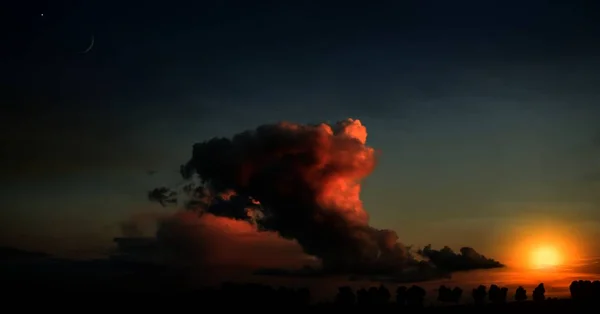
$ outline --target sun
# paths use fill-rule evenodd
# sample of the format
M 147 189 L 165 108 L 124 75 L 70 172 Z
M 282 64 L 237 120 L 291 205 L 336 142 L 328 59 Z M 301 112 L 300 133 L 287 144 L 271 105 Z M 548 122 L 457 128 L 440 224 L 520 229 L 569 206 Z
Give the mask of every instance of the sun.
M 562 257 L 559 251 L 555 247 L 551 246 L 541 246 L 532 250 L 531 255 L 531 267 L 539 269 L 547 268 L 551 268 L 562 264 Z

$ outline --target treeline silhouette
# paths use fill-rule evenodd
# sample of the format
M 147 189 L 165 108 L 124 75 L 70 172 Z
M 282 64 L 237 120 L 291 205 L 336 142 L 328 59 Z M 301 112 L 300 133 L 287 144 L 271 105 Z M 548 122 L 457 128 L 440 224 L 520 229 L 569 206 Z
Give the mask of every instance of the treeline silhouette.
M 573 281 L 569 288 L 571 294 L 571 298 L 576 301 L 599 302 L 600 300 L 600 281 L 586 281 L 581 280 L 577 281 Z
M 335 299 L 335 303 L 341 305 L 370 305 L 385 304 L 390 302 L 391 294 L 385 286 L 381 285 L 378 287 L 372 287 L 368 289 L 358 289 L 355 295 L 353 291 L 349 286 L 340 287 L 337 295 Z M 472 290 L 471 296 L 474 304 L 479 305 L 484 304 L 488 301 L 493 304 L 505 304 L 508 300 L 508 288 L 499 286 L 492 284 L 488 290 L 486 286 L 482 285 Z M 401 286 L 396 289 L 395 300 L 396 304 L 401 306 L 420 307 L 424 306 L 426 291 L 418 286 L 414 285 L 410 287 Z M 441 285 L 438 290 L 437 301 L 442 303 L 455 304 L 460 303 L 463 295 L 463 290 L 459 287 L 452 288 Z M 544 284 L 540 283 L 534 290 L 532 294 L 533 301 L 545 301 L 545 291 Z M 514 300 L 518 302 L 528 300 L 527 291 L 520 285 L 516 290 L 514 296 Z
M 508 288 L 493 284 L 488 287 L 481 285 L 473 289 L 468 297 L 460 287 L 448 287 L 442 284 L 437 291 L 437 301 L 443 304 L 466 307 L 464 306 L 478 307 L 485 306 L 498 307 L 522 304 L 532 306 L 537 306 L 549 303 L 551 307 L 562 304 L 557 298 L 545 298 L 546 290 L 542 282 L 529 295 L 526 289 L 520 286 L 511 294 Z M 255 304 L 260 305 L 263 300 L 268 299 L 270 304 L 295 308 L 311 306 L 311 295 L 308 288 L 297 288 L 275 287 L 259 284 L 243 284 L 227 283 L 218 288 L 204 288 L 201 293 L 206 299 L 205 303 L 227 304 L 227 300 L 249 305 Z M 377 307 L 386 306 L 417 309 L 426 307 L 426 290 L 416 285 L 408 287 L 400 286 L 391 291 L 383 285 L 354 290 L 349 286 L 340 286 L 333 302 L 312 304 L 317 307 L 345 308 L 362 307 Z M 594 302 L 600 298 L 600 281 L 584 281 L 580 280 L 572 283 L 570 287 L 571 299 L 566 301 L 579 303 Z
M 60 279 L 49 273 L 45 276 L 33 273 L 28 276 L 21 274 L 3 282 L 8 291 L 4 300 L 18 300 L 7 295 L 40 295 L 59 294 L 80 300 L 94 301 L 99 296 L 113 303 L 136 304 L 153 307 L 177 301 L 177 305 L 201 304 L 205 306 L 216 306 L 223 308 L 240 306 L 286 310 L 291 309 L 320 309 L 334 310 L 338 309 L 367 311 L 376 308 L 382 311 L 424 310 L 445 312 L 454 309 L 462 312 L 472 310 L 478 312 L 498 309 L 502 312 L 518 313 L 535 311 L 554 312 L 575 312 L 590 307 L 596 307 L 600 299 L 600 281 L 573 281 L 570 286 L 571 299 L 546 298 L 546 287 L 541 283 L 530 292 L 521 286 L 514 290 L 494 284 L 487 286 L 481 285 L 467 292 L 456 286 L 441 285 L 436 291 L 436 295 L 429 295 L 425 289 L 417 285 L 389 287 L 382 285 L 356 289 L 349 286 L 341 286 L 333 299 L 326 302 L 317 302 L 315 297 L 308 288 L 275 287 L 256 283 L 225 283 L 217 287 L 208 287 L 200 288 L 193 282 L 186 283 L 186 273 L 176 274 L 169 272 L 159 275 L 161 271 L 154 269 L 143 271 L 138 270 L 134 273 L 117 277 L 96 276 L 90 277 L 78 272 L 70 276 L 61 275 Z M 427 306 L 436 299 L 437 306 Z

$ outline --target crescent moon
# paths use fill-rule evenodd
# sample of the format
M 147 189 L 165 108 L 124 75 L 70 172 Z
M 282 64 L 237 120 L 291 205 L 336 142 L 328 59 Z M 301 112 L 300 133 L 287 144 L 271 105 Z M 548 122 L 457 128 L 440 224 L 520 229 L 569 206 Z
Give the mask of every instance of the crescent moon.
M 91 38 L 91 42 L 89 46 L 82 52 L 80 53 L 84 54 L 88 53 L 93 47 L 95 42 L 95 38 L 92 34 Z

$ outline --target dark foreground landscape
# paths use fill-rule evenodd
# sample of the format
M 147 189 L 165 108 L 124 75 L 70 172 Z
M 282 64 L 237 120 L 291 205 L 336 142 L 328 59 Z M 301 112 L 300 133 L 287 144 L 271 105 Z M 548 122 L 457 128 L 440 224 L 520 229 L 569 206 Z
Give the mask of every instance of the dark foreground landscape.
M 219 288 L 187 289 L 172 289 L 168 287 L 151 291 L 135 291 L 118 285 L 118 281 L 112 286 L 96 286 L 85 282 L 78 285 L 66 284 L 41 285 L 33 281 L 19 283 L 11 282 L 12 289 L 7 289 L 3 296 L 4 305 L 19 304 L 21 309 L 43 307 L 47 309 L 59 309 L 67 311 L 91 308 L 98 310 L 121 309 L 185 311 L 195 309 L 199 311 L 216 310 L 255 310 L 273 312 L 292 312 L 337 311 L 363 313 L 367 312 L 378 313 L 398 313 L 415 312 L 438 313 L 573 313 L 594 311 L 597 306 L 598 293 L 585 299 L 550 299 L 517 301 L 509 300 L 490 300 L 489 295 L 481 301 L 473 303 L 471 293 L 457 302 L 451 301 L 446 305 L 424 306 L 423 299 L 416 295 L 403 297 L 393 296 L 385 297 L 377 296 L 343 299 L 342 292 L 334 302 L 311 304 L 310 291 L 306 289 L 290 289 L 283 287 L 270 287 L 252 284 L 225 284 Z M 24 299 L 38 300 L 24 303 Z
M 97 261 L 77 262 L 46 260 L 42 263 L 36 257 L 34 261 L 4 262 L 0 264 L 0 275 L 3 291 L 2 298 L 5 305 L 18 304 L 20 308 L 43 306 L 47 309 L 53 308 L 67 310 L 124 308 L 142 310 L 191 310 L 237 309 L 287 312 L 310 311 L 381 312 L 413 312 L 458 313 L 471 312 L 485 313 L 489 312 L 506 313 L 572 313 L 594 311 L 600 299 L 600 281 L 575 281 L 570 285 L 571 298 L 565 299 L 546 298 L 543 283 L 532 291 L 527 291 L 521 287 L 513 291 L 494 285 L 480 287 L 471 291 L 464 291 L 459 287 L 439 287 L 436 296 L 428 296 L 425 290 L 417 285 L 400 286 L 386 285 L 375 285 L 367 289 L 354 290 L 349 287 L 339 287 L 335 300 L 325 303 L 315 303 L 310 290 L 305 288 L 274 287 L 258 284 L 226 283 L 219 287 L 201 287 L 187 284 L 186 271 L 177 271 L 158 266 L 101 260 Z M 429 306 L 425 300 L 436 299 L 439 305 Z

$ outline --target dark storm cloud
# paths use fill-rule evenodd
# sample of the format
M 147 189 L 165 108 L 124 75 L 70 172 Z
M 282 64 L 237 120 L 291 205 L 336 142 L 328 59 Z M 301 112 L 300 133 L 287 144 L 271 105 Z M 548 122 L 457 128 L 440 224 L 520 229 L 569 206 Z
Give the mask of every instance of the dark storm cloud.
M 369 218 L 360 201 L 360 181 L 374 170 L 377 155 L 374 149 L 366 145 L 367 130 L 358 120 L 348 119 L 334 124 L 304 125 L 287 122 L 260 126 L 256 129 L 235 135 L 232 139 L 218 138 L 194 145 L 192 159 L 181 168 L 182 177 L 190 180 L 199 179 L 197 183 L 184 186 L 177 191 L 159 187 L 149 193 L 149 198 L 168 205 L 183 200 L 186 208 L 202 216 L 208 214 L 215 215 L 256 226 L 257 231 L 272 231 L 284 238 L 297 241 L 305 253 L 319 258 L 322 263 L 322 271 L 328 273 L 396 275 L 414 269 L 439 276 L 441 272 L 496 267 L 502 267 L 501 263 L 484 263 L 485 258 L 469 248 L 464 248 L 461 254 L 449 255 L 445 249 L 441 251 L 444 258 L 440 258 L 429 248 L 419 252 L 422 256 L 429 258 L 429 262 L 419 262 L 406 246 L 399 242 L 397 234 L 393 230 L 379 229 L 369 226 Z
M 440 268 L 447 271 L 458 271 L 476 269 L 485 269 L 502 267 L 501 263 L 490 258 L 487 258 L 477 252 L 472 248 L 466 247 L 461 248 L 458 254 L 448 247 L 445 247 L 440 250 L 433 250 L 430 245 L 429 245 L 418 251 L 419 254 L 429 259 L 429 260 Z

